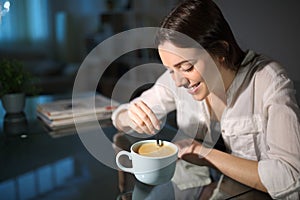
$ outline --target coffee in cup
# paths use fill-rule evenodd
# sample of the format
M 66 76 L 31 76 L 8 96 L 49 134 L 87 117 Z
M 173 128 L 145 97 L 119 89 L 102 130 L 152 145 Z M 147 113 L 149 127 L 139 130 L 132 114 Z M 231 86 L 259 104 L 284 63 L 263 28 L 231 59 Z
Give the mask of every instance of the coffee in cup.
M 151 185 L 156 185 L 161 184 L 167 182 L 171 180 L 174 174 L 175 170 L 178 151 L 177 146 L 172 143 L 167 141 L 163 141 L 163 145 L 159 147 L 156 143 L 156 140 L 144 140 L 133 144 L 130 149 L 130 152 L 126 151 L 121 151 L 117 154 L 116 159 L 117 164 L 120 169 L 126 172 L 133 173 L 138 180 L 144 183 Z M 127 156 L 132 162 L 132 167 L 126 167 L 120 163 L 119 158 L 122 156 Z
M 168 145 L 157 145 L 157 143 L 142 143 L 138 148 L 136 153 L 137 153 L 140 155 L 151 157 L 162 157 L 171 155 L 175 153 L 175 149 L 171 147 Z

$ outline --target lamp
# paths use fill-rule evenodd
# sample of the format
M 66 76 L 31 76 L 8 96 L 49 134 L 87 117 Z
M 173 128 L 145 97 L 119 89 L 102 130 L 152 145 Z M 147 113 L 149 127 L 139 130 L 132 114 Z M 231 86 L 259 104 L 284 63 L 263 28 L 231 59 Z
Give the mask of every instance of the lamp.
M 11 2 L 7 1 L 3 4 L 3 8 L 1 4 L 0 5 L 0 23 L 1 25 L 2 18 L 5 14 L 9 12 L 10 8 L 10 3 Z

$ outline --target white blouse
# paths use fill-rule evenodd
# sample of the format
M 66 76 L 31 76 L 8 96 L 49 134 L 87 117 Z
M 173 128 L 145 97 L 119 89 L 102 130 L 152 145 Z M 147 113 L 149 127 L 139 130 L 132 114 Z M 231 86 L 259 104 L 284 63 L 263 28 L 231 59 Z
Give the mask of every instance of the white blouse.
M 259 175 L 262 182 L 267 189 L 270 195 L 274 198 L 299 199 L 300 195 L 300 130 L 299 125 L 300 113 L 295 96 L 295 92 L 292 81 L 288 78 L 284 69 L 277 62 L 270 62 L 266 65 L 258 67 L 260 61 L 254 52 L 249 51 L 246 56 L 238 73 L 226 94 L 227 98 L 227 106 L 218 125 L 228 153 L 247 159 L 259 161 L 258 168 Z M 180 131 L 192 137 L 201 138 L 207 137 L 211 138 L 215 137 L 206 135 L 211 126 L 207 106 L 205 101 L 195 101 L 191 95 L 183 88 L 176 87 L 169 73 L 165 72 L 157 81 L 155 85 L 150 89 L 144 92 L 138 99 L 143 100 L 155 113 L 160 118 L 170 111 L 176 110 L 177 116 L 177 123 Z M 116 116 L 121 110 L 126 108 L 129 104 L 123 104 L 113 113 L 112 118 L 114 124 Z

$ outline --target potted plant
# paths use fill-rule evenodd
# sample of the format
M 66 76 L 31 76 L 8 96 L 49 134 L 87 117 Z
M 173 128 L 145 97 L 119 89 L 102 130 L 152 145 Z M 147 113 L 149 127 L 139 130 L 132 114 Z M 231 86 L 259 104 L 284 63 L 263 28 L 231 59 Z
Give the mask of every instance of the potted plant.
M 2 59 L 0 62 L 0 97 L 2 101 L 2 104 L 7 113 L 19 113 L 23 111 L 25 104 L 25 98 L 26 94 L 32 94 L 36 91 L 36 87 L 32 84 L 33 78 L 30 74 L 23 69 L 23 65 L 20 61 L 12 59 Z

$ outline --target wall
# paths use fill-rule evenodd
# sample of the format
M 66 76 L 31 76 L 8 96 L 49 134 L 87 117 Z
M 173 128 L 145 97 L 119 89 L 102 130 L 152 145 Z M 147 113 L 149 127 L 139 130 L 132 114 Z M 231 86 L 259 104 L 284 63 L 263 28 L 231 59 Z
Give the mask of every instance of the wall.
M 264 54 L 280 62 L 287 70 L 290 76 L 293 80 L 300 81 L 300 68 L 298 64 L 299 51 L 298 50 L 300 30 L 300 12 L 297 11 L 300 9 L 300 1 L 294 0 L 283 1 L 281 0 L 247 0 L 214 0 L 220 7 L 225 17 L 228 21 L 239 43 L 244 50 L 251 49 Z M 133 6 L 135 13 L 139 15 L 138 20 L 143 21 L 135 23 L 138 26 L 151 26 L 158 25 L 163 16 L 167 15 L 175 2 L 175 0 L 167 2 L 158 0 L 153 1 L 145 0 L 135 0 Z M 95 4 L 95 6 L 88 12 L 92 14 L 97 14 L 96 8 L 101 6 L 91 0 L 88 5 Z M 73 8 L 70 12 L 74 13 L 77 9 Z M 72 0 L 68 0 L 70 4 Z
M 106 38 L 106 33 L 96 34 L 99 28 L 105 29 L 102 22 L 101 23 L 100 15 L 104 13 L 113 15 L 118 14 L 128 13 L 136 16 L 135 19 L 130 21 L 128 28 L 133 28 L 143 26 L 158 26 L 162 17 L 168 13 L 170 9 L 177 0 L 170 0 L 166 1 L 156 0 L 131 0 L 131 7 L 127 10 L 126 5 L 130 0 L 116 0 L 115 8 L 111 10 L 108 8 L 105 0 L 100 1 L 98 0 L 63 0 L 65 1 L 57 0 L 51 0 L 50 2 L 52 9 L 52 19 L 55 38 L 57 43 L 56 47 L 57 51 L 56 54 L 59 59 L 74 62 L 79 62 L 83 60 L 87 49 L 86 39 L 93 37 Z M 126 20 L 126 15 L 116 15 L 113 21 L 122 24 L 122 22 Z M 122 27 L 118 27 L 116 32 L 123 31 Z M 109 32 L 111 35 L 111 31 L 104 30 L 104 32 Z
M 283 1 L 281 0 L 226 0 L 214 0 L 220 7 L 232 28 L 237 39 L 243 49 L 252 49 L 258 52 L 263 53 L 272 58 L 282 63 L 287 70 L 292 79 L 300 81 L 300 66 L 298 66 L 298 57 L 300 56 L 298 48 L 300 41 L 299 34 L 300 36 L 300 1 L 294 0 Z M 90 15 L 94 16 L 106 10 L 105 4 L 95 0 L 86 1 L 80 0 L 74 5 L 72 0 L 60 1 L 56 0 L 57 2 L 55 10 L 59 10 L 59 6 L 62 2 L 69 7 L 64 8 L 67 12 L 80 14 L 81 16 Z M 133 6 L 136 12 L 141 11 L 141 14 L 146 15 L 149 20 L 151 16 L 155 17 L 155 21 L 159 22 L 158 16 L 163 16 L 167 14 L 175 1 L 168 3 L 163 3 L 156 1 L 151 1 L 151 6 L 148 5 L 146 0 L 140 0 L 134 1 Z M 149 25 L 153 25 L 157 22 L 151 22 L 142 24 L 138 22 L 137 26 Z M 93 28 L 86 28 L 91 32 Z
M 99 24 L 99 14 L 107 9 L 104 1 L 90 0 L 75 0 L 77 1 L 70 0 L 66 0 L 62 1 L 58 0 L 52 0 L 48 2 L 50 2 L 52 10 L 51 14 L 53 30 L 53 34 L 56 41 L 56 58 L 66 61 L 71 62 L 81 62 L 84 58 L 85 53 L 86 55 L 85 40 L 88 35 L 93 33 L 97 31 Z
M 300 80 L 300 74 L 299 57 L 300 55 L 298 47 L 300 44 L 300 1 L 296 0 L 290 0 L 286 1 L 278 0 L 253 0 L 249 1 L 243 0 L 214 0 L 220 7 L 225 17 L 231 26 L 235 34 L 238 41 L 243 49 L 252 49 L 267 55 L 282 63 L 286 68 L 290 76 L 294 80 Z

